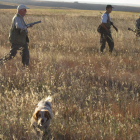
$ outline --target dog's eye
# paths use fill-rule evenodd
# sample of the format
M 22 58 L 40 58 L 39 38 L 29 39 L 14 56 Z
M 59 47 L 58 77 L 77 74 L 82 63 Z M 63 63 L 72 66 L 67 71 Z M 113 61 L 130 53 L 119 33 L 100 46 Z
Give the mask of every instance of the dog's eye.
M 49 113 L 46 111 L 44 115 L 45 118 L 49 119 L 50 117 Z
M 41 117 L 41 114 L 38 114 L 38 117 Z

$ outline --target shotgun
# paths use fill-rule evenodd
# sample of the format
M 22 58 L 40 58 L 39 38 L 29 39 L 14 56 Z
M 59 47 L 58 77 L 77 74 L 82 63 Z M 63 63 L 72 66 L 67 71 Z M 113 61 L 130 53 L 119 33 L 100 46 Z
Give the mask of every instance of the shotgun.
M 118 32 L 118 31 L 117 27 L 112 23 L 114 22 L 111 22 L 111 24 L 116 31 Z
M 133 32 L 136 33 L 136 31 L 130 28 L 128 28 L 128 30 Z
M 27 28 L 31 26 L 36 24 L 41 23 L 41 21 L 37 21 L 37 22 L 30 23 L 26 25 L 27 27 Z
M 134 32 L 138 38 L 139 35 L 140 37 L 140 29 L 136 30 L 134 30 L 130 28 L 128 28 L 128 30 Z

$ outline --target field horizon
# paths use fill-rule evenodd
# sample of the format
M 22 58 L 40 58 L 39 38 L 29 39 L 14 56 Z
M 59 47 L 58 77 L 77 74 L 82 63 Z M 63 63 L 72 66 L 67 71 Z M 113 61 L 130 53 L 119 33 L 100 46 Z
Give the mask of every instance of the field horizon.
M 102 3 L 78 3 L 77 1 L 73 2 L 54 1 L 47 1 L 31 0 L 26 1 L 18 0 L 0 0 L 0 9 L 11 9 L 16 8 L 14 7 L 20 4 L 24 4 L 30 6 L 28 7 L 33 7 L 37 9 L 39 8 L 42 9 L 69 9 L 86 10 L 96 10 L 101 11 L 105 10 L 106 4 Z M 119 5 L 115 4 L 112 6 L 116 8 L 113 9 L 113 11 L 117 11 L 134 12 L 139 12 L 139 8 L 138 5 L 130 5 L 132 6 L 124 5 Z
M 101 15 L 99 11 L 93 11 L 65 9 L 29 9 L 24 19 L 26 23 L 29 23 L 41 20 L 41 23 L 34 26 L 28 29 L 29 39 L 30 62 L 29 67 L 25 68 L 22 67 L 20 52 L 13 59 L 0 66 L 0 100 L 1 104 L 0 109 L 0 139 L 5 140 L 37 140 L 37 136 L 32 131 L 30 127 L 30 120 L 36 106 L 39 101 L 44 98 L 55 95 L 52 105 L 54 115 L 48 133 L 43 139 L 52 140 L 116 140 L 120 139 L 125 140 L 138 140 L 140 137 L 140 67 L 140 51 L 139 44 L 140 40 L 136 37 L 134 33 L 128 31 L 128 27 L 134 29 L 136 19 L 138 18 L 138 13 L 124 12 L 112 12 L 111 15 L 112 20 L 119 30 L 118 34 L 112 27 L 112 34 L 115 45 L 112 55 L 108 53 L 108 47 L 107 43 L 103 54 L 100 53 L 100 35 L 97 31 L 97 28 L 100 23 Z M 0 11 L 1 19 L 0 30 L 1 28 L 0 37 L 0 58 L 9 53 L 11 44 L 8 42 L 8 38 L 12 19 L 17 9 L 1 9 Z

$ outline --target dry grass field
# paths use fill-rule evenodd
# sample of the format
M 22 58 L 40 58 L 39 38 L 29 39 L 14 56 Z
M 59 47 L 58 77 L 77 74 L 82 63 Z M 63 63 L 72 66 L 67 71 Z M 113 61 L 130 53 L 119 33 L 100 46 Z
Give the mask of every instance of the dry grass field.
M 108 54 L 108 45 L 102 55 L 99 51 L 100 47 L 100 36 L 96 30 L 100 22 L 100 18 L 101 16 L 99 11 L 62 10 L 44 9 L 46 10 L 36 9 L 29 9 L 25 20 L 28 23 L 40 20 L 43 22 L 29 29 L 28 28 L 30 41 L 29 45 L 30 55 L 30 66 L 26 69 L 22 68 L 21 58 L 19 52 L 14 59 L 7 61 L 4 65 L 0 67 L 0 140 L 34 140 L 37 138 L 30 127 L 30 119 L 38 102 L 49 95 L 53 96 L 55 93 L 57 95 L 52 103 L 54 115 L 49 131 L 51 136 L 47 136 L 43 139 L 62 140 L 138 140 L 140 135 L 140 51 L 139 40 L 136 40 L 134 33 L 127 30 L 128 27 L 134 28 L 135 21 L 138 17 L 138 13 L 114 12 L 111 13 L 112 20 L 118 28 L 120 32 L 116 33 L 112 28 L 112 34 L 115 43 L 115 47 L 112 56 Z M 8 37 L 12 18 L 16 12 L 16 10 L 5 10 L 0 10 L 0 58 L 10 51 L 10 45 L 8 42 Z

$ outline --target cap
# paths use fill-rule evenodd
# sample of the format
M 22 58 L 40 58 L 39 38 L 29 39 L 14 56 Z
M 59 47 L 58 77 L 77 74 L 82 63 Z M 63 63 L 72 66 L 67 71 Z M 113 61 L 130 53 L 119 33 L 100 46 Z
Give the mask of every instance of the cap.
M 111 5 L 107 5 L 106 8 L 106 9 L 109 8 L 115 8 Z
M 17 7 L 17 11 L 21 10 L 22 9 L 29 9 L 29 8 L 22 4 Z

